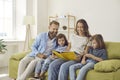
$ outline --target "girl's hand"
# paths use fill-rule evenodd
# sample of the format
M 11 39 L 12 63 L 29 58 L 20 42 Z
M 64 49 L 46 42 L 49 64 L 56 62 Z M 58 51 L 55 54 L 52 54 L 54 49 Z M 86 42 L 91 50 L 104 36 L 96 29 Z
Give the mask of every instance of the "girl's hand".
M 54 58 L 59 58 L 54 54 L 53 53 L 51 57 Z
M 86 57 L 91 58 L 94 56 L 91 54 L 85 54 Z

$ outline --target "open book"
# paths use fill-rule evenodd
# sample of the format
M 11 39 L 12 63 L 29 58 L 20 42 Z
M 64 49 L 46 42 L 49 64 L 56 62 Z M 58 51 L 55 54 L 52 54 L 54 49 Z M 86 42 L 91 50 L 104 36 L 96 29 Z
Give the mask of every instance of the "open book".
M 54 54 L 59 58 L 61 58 L 67 60 L 76 60 L 77 54 L 76 56 L 75 52 L 62 52 L 54 51 L 53 49 L 52 53 Z

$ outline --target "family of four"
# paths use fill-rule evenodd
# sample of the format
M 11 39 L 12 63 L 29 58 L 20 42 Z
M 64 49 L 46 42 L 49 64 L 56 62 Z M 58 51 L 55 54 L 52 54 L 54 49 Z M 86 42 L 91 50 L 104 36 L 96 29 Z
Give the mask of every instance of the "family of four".
M 50 22 L 49 26 L 49 30 L 48 32 L 39 34 L 36 38 L 32 46 L 32 52 L 27 55 L 20 61 L 18 69 L 18 75 L 17 80 L 26 80 L 29 75 L 34 72 L 34 78 L 29 79 L 32 80 L 44 80 L 45 72 L 48 71 L 48 80 L 68 80 L 68 75 L 70 79 L 71 80 L 84 80 L 86 74 L 88 70 L 94 68 L 94 64 L 100 61 L 107 59 L 107 55 L 104 42 L 102 35 L 98 34 L 91 36 L 89 32 L 89 28 L 87 22 L 83 19 L 81 19 L 77 21 L 75 30 L 75 34 L 71 35 L 71 37 L 69 41 L 67 40 L 65 35 L 60 33 L 60 34 L 57 35 L 59 27 L 59 23 L 56 21 L 54 21 Z M 76 60 L 66 60 L 59 58 L 54 54 L 53 55 L 52 50 L 55 50 L 60 52 L 67 51 L 74 51 L 74 52 L 76 55 Z M 80 69 L 80 71 L 78 75 L 76 75 L 76 70 L 79 69 Z

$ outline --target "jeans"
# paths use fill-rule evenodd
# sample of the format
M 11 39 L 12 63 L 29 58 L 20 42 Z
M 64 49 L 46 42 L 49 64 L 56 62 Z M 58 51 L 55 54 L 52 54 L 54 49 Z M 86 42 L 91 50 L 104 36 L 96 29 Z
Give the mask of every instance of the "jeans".
M 95 63 L 91 62 L 88 62 L 84 65 L 80 63 L 75 64 L 70 66 L 69 71 L 70 76 L 70 80 L 84 80 L 85 74 L 86 76 L 87 71 L 93 68 Z M 80 71 L 77 77 L 76 76 L 76 70 L 79 69 L 81 70 Z M 81 68 L 82 69 L 80 69 L 80 68 Z
M 63 63 L 60 68 L 58 79 L 59 80 L 68 80 L 69 68 L 70 66 L 76 63 L 79 63 L 76 61 L 69 61 L 64 63 Z
M 39 59 L 39 60 L 36 65 L 35 70 L 35 74 L 39 74 L 41 71 L 42 66 L 45 60 L 46 59 Z
M 44 61 L 41 71 L 41 73 L 43 73 L 47 71 L 49 67 L 49 65 L 54 59 L 55 61 L 55 58 L 51 58 L 51 56 L 49 57 Z
M 66 63 L 66 60 L 61 59 L 57 59 L 55 60 L 49 65 L 48 72 L 48 80 L 58 80 L 58 76 L 60 67 L 65 61 Z

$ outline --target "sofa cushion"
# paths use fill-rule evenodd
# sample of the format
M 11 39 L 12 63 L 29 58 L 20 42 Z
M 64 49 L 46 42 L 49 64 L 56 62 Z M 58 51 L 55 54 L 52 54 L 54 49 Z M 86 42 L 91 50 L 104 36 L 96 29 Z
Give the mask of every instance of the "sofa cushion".
M 118 59 L 116 58 L 120 59 L 120 42 L 106 42 L 105 45 L 106 43 L 106 47 L 108 55 L 108 59 Z
M 95 64 L 94 69 L 96 71 L 104 72 L 108 72 L 117 71 L 119 68 L 120 70 L 120 60 L 116 59 L 112 59 L 114 60 L 106 60 L 99 62 Z

